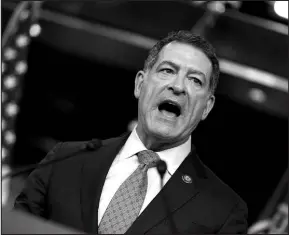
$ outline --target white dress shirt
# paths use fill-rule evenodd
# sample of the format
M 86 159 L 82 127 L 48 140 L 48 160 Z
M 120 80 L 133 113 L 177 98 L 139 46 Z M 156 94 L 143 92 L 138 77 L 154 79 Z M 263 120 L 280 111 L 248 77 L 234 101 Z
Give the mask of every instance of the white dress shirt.
M 135 127 L 124 145 L 114 160 L 112 164 L 106 177 L 102 192 L 100 199 L 98 211 L 98 226 L 111 200 L 118 189 L 125 180 L 135 171 L 139 164 L 136 154 L 141 151 L 147 149 L 139 138 Z M 164 176 L 164 185 L 165 185 L 183 161 L 191 151 L 191 136 L 186 142 L 179 146 L 159 152 L 157 152 L 161 159 L 165 161 L 167 165 L 167 171 Z M 146 196 L 143 205 L 139 214 L 140 214 L 161 190 L 161 179 L 157 170 L 155 166 L 154 168 L 149 168 L 147 173 L 148 175 L 148 184 Z

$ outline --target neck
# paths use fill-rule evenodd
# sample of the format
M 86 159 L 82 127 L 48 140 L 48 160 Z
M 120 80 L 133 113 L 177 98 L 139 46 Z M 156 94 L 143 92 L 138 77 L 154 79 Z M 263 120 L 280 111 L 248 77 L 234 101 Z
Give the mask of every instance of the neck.
M 189 137 L 180 141 L 169 140 L 165 139 L 158 138 L 154 136 L 148 134 L 143 131 L 139 130 L 142 129 L 138 126 L 137 125 L 136 131 L 140 139 L 146 148 L 153 151 L 158 152 L 178 146 L 182 144 L 187 141 Z

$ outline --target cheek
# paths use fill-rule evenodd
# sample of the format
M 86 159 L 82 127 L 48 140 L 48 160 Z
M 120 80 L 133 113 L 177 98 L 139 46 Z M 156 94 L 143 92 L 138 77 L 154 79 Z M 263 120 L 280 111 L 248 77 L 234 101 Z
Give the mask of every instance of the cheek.
M 156 86 L 152 84 L 152 85 L 144 87 L 142 94 L 143 104 L 144 106 L 148 106 L 152 104 L 153 103 L 155 99 L 157 94 L 156 90 L 157 90 Z
M 191 121 L 194 121 L 194 119 L 199 119 L 201 117 L 206 106 L 206 103 L 204 99 L 203 98 L 195 97 L 191 99 L 190 100 L 188 110 Z
M 141 115 L 144 117 L 148 114 L 150 109 L 151 109 L 152 98 L 152 94 L 151 90 L 146 87 L 147 88 L 143 89 L 140 97 L 139 103 L 139 107 Z

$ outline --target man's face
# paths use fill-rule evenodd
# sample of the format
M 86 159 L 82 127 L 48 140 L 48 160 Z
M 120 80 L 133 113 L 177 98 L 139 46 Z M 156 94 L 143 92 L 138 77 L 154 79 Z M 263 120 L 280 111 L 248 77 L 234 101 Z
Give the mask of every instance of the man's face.
M 162 49 L 156 62 L 152 69 L 146 72 L 140 71 L 136 75 L 134 96 L 139 99 L 138 104 L 138 125 L 140 137 L 145 136 L 152 136 L 155 138 L 170 142 L 181 142 L 187 139 L 200 121 L 206 118 L 213 106 L 215 98 L 209 91 L 209 83 L 212 70 L 212 66 L 210 61 L 206 55 L 199 49 L 187 44 L 175 42 L 171 42 Z

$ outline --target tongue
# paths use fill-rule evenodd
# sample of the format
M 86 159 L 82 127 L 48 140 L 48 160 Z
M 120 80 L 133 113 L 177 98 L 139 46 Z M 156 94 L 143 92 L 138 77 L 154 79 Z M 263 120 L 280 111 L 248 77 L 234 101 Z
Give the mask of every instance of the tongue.
M 166 110 L 162 110 L 161 112 L 165 115 L 169 117 L 176 117 L 176 114 L 172 112 L 170 112 Z

